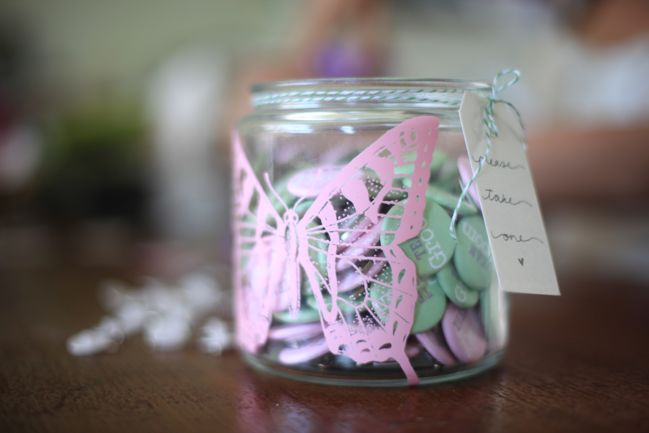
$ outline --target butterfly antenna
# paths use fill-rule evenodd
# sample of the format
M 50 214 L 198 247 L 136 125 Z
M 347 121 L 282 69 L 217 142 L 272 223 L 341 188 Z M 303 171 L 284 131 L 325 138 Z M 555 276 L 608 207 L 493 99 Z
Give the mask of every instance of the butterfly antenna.
M 288 210 L 288 207 L 284 201 L 276 191 L 271 184 L 268 172 L 264 172 L 264 179 L 266 184 L 271 192 L 275 197 L 281 204 L 284 207 L 285 211 Z

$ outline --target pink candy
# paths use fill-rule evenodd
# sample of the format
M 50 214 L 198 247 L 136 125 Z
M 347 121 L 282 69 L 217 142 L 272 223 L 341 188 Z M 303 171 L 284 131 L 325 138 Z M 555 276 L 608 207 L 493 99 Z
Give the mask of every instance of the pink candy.
M 278 358 L 280 362 L 287 365 L 291 365 L 306 362 L 321 356 L 329 352 L 329 349 L 325 340 L 322 338 L 312 343 L 296 348 L 286 348 L 281 350 L 278 355 Z
M 432 331 L 425 332 L 416 334 L 417 339 L 430 355 L 431 355 L 440 363 L 446 366 L 453 366 L 458 362 L 447 348 L 442 339 L 439 335 Z
M 482 328 L 478 314 L 475 309 L 461 309 L 452 304 L 449 304 L 442 320 L 442 328 L 448 345 L 458 359 L 463 362 L 470 363 L 480 360 L 487 350 L 487 343 Z
M 308 324 L 287 325 L 277 326 L 270 329 L 269 334 L 269 339 L 276 340 L 305 340 L 316 336 L 322 334 L 322 328 L 320 323 L 306 323 Z
M 294 174 L 289 180 L 287 186 L 288 191 L 297 197 L 308 198 L 318 196 L 326 185 L 330 182 L 339 174 L 343 167 L 342 166 L 321 166 L 305 169 Z

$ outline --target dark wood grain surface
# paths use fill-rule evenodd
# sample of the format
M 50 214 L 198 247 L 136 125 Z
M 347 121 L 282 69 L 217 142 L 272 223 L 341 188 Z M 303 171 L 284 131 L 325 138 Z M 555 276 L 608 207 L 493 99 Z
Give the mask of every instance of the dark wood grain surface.
M 49 270 L 1 272 L 0 285 L 0 432 L 27 431 L 68 432 L 315 432 L 501 432 L 649 432 L 649 288 L 608 282 L 562 281 L 563 297 L 512 296 L 511 342 L 503 366 L 478 377 L 456 383 L 413 389 L 362 389 L 329 387 L 298 383 L 259 374 L 245 366 L 234 351 L 221 357 L 206 355 L 191 347 L 175 353 L 153 353 L 138 338 L 129 339 L 117 353 L 75 359 L 64 350 L 66 337 L 96 322 L 102 314 L 96 299 L 96 282 L 110 274 L 67 266 Z

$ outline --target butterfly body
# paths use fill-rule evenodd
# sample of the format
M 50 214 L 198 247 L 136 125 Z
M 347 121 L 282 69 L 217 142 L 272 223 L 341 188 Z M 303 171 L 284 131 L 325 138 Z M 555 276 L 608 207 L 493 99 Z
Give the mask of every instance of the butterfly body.
M 297 225 L 299 218 L 296 212 L 292 209 L 287 209 L 283 216 L 286 226 L 285 239 L 287 259 L 286 264 L 285 273 L 286 284 L 290 301 L 289 309 L 295 313 L 300 307 L 300 289 L 301 285 L 300 278 L 300 269 L 297 261 L 298 251 Z

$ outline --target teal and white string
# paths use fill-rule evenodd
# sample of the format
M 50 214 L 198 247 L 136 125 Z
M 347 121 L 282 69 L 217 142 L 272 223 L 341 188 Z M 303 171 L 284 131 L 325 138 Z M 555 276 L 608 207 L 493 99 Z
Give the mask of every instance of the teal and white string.
M 506 104 L 514 110 L 518 117 L 519 121 L 522 127 L 522 119 L 520 114 L 512 104 L 499 98 L 499 94 L 503 91 L 517 83 L 521 75 L 517 69 L 502 69 L 495 77 L 492 82 L 490 95 L 487 99 L 482 115 L 482 122 L 484 129 L 485 152 L 479 159 L 479 164 L 469 181 L 464 186 L 454 209 L 449 229 L 450 234 L 453 239 L 456 239 L 456 222 L 459 214 L 459 210 L 469 190 L 481 172 L 492 151 L 493 139 L 499 136 L 499 129 L 496 121 L 494 108 L 496 104 L 501 103 Z

